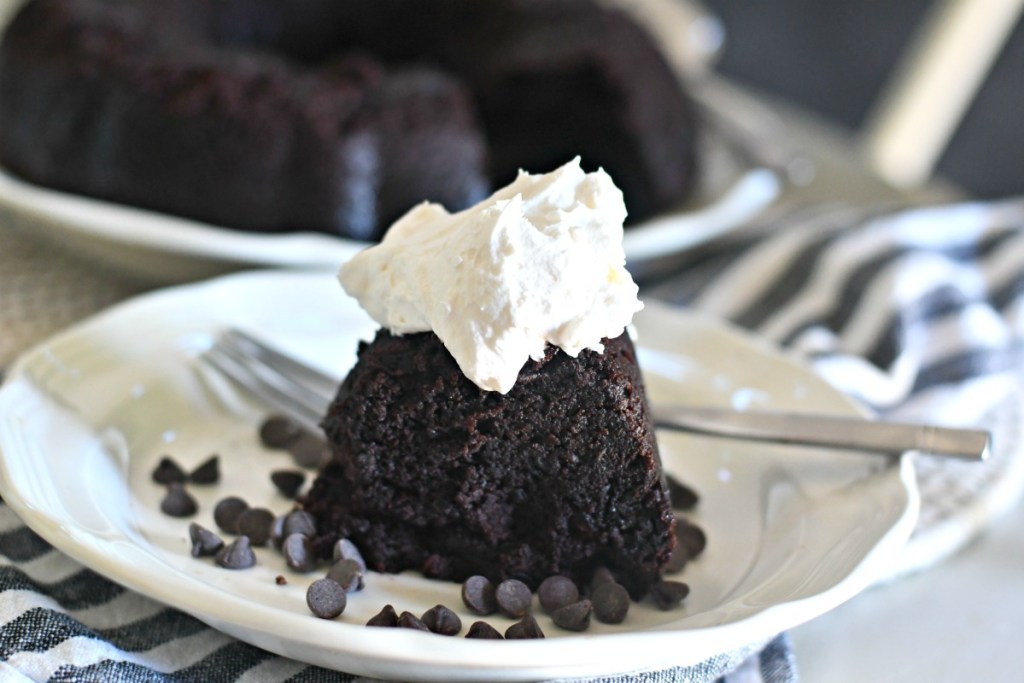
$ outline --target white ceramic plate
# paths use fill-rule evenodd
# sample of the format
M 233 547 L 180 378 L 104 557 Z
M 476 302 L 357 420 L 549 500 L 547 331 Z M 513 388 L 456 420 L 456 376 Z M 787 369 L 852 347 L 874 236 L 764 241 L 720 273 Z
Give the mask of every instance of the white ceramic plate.
M 613 673 L 644 667 L 693 664 L 715 654 L 766 640 L 845 601 L 883 572 L 902 547 L 914 523 L 917 499 L 910 462 L 667 433 L 658 435 L 666 469 L 701 492 L 702 501 L 695 518 L 709 536 L 707 551 L 679 576 L 693 587 L 682 608 L 663 612 L 646 603 L 634 604 L 624 625 L 595 624 L 585 634 L 568 634 L 540 616 L 546 640 L 507 642 L 472 641 L 398 629 L 370 629 L 361 625 L 386 603 L 417 614 L 438 603 L 460 608 L 459 585 L 425 579 L 416 574 L 372 575 L 338 620 L 325 622 L 310 615 L 304 601 L 305 588 L 317 575 L 290 575 L 275 552 L 261 548 L 256 568 L 232 572 L 190 557 L 186 521 L 163 516 L 158 509 L 163 490 L 148 478 L 158 458 L 168 453 L 188 468 L 216 452 L 222 457 L 222 482 L 208 490 L 192 486 L 202 508 L 195 520 L 211 527 L 214 501 L 232 492 L 281 512 L 290 506 L 267 481 L 268 470 L 289 465 L 287 456 L 262 449 L 254 432 L 264 411 L 222 379 L 203 371 L 195 360 L 219 330 L 231 325 L 243 327 L 339 376 L 353 360 L 357 339 L 370 335 L 373 325 L 326 274 L 263 273 L 239 275 L 160 292 L 123 304 L 64 333 L 21 357 L 0 392 L 0 492 L 26 523 L 56 547 L 109 578 L 187 612 L 234 636 L 286 656 L 354 673 L 404 680 L 518 680 Z M 751 339 L 708 319 L 651 305 L 636 318 L 644 371 L 652 399 L 858 414 L 851 404 L 813 375 Z M 511 621 L 493 616 L 489 620 L 502 631 Z M 290 576 L 287 587 L 274 584 L 278 573 Z

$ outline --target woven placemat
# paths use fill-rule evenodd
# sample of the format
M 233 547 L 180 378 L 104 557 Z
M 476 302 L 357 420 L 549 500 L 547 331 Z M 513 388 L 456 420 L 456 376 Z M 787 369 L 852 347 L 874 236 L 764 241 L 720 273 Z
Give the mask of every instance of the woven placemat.
M 79 260 L 62 249 L 14 231 L 0 228 L 0 369 L 8 366 L 18 354 L 63 328 L 113 303 L 146 290 L 146 283 L 128 278 L 121 274 L 107 273 Z

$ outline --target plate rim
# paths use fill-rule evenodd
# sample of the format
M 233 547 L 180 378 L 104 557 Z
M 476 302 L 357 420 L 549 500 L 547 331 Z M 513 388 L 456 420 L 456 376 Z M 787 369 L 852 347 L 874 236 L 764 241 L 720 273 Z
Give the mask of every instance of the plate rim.
M 132 249 L 159 251 L 204 261 L 214 261 L 242 266 L 323 268 L 336 266 L 359 251 L 376 243 L 309 231 L 270 233 L 246 232 L 171 214 L 42 186 L 20 178 L 7 169 L 0 166 L 0 210 L 5 210 L 15 219 L 44 222 L 49 233 L 70 233 Z M 698 206 L 672 209 L 628 228 L 623 243 L 627 262 L 637 266 L 651 260 L 680 255 L 738 229 L 773 202 L 781 193 L 781 182 L 775 172 L 763 167 L 752 167 L 742 172 L 727 186 Z
M 244 267 L 332 269 L 374 243 L 309 231 L 261 233 L 232 229 L 183 217 L 41 186 L 20 178 L 0 166 L 0 212 L 7 214 L 12 229 L 33 237 L 59 243 L 61 236 L 86 242 L 91 256 L 127 273 L 177 284 L 189 278 L 189 273 L 205 277 Z M 781 195 L 781 181 L 774 171 L 761 167 L 746 169 L 713 196 L 695 206 L 672 209 L 626 229 L 623 243 L 628 267 L 640 274 L 661 260 L 681 256 L 743 227 Z M 152 257 L 160 254 L 175 258 L 174 267 L 161 268 Z M 132 260 L 131 254 L 146 254 L 151 258 Z

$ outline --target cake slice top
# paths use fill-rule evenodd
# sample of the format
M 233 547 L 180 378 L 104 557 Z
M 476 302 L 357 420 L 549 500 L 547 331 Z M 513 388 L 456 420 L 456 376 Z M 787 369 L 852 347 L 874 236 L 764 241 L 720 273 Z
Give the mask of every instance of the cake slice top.
M 550 173 L 535 175 L 521 171 L 514 182 L 471 208 L 452 214 L 436 203 L 422 203 L 393 224 L 380 244 L 363 251 L 341 267 L 339 277 L 343 287 L 381 325 L 397 335 L 432 331 L 440 338 L 465 375 L 483 390 L 508 393 L 525 362 L 542 358 L 548 343 L 575 357 L 584 349 L 603 351 L 601 339 L 618 337 L 642 307 L 637 297 L 638 288 L 626 268 L 622 240 L 626 212 L 622 193 L 603 170 L 585 174 L 578 158 Z

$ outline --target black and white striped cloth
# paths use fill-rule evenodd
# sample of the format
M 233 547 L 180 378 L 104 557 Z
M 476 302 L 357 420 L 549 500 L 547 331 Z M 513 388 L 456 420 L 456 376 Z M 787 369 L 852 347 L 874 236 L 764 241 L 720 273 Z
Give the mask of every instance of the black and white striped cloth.
M 648 289 L 648 296 L 714 313 L 774 343 L 881 416 L 959 426 L 979 426 L 992 431 L 994 448 L 990 462 L 980 464 L 918 458 L 916 465 L 922 512 L 910 542 L 888 578 L 924 568 L 959 548 L 991 520 L 1018 499 L 1024 487 L 1024 457 L 1020 456 L 1024 405 L 1024 198 L 986 203 L 969 203 L 895 211 L 863 206 L 817 206 L 792 216 L 787 223 L 752 231 L 703 263 Z
M 686 272 L 648 287 L 645 295 L 712 312 L 773 341 L 803 359 L 834 384 L 881 413 L 956 423 L 989 424 L 1001 430 L 997 416 L 1020 404 L 1020 362 L 1024 330 L 1024 200 L 990 204 L 968 204 L 887 214 L 855 208 L 820 207 L 773 229 L 756 231 Z M 277 656 L 228 637 L 194 619 L 113 584 L 50 547 L 0 503 L 0 681 L 200 681 L 305 682 L 362 680 Z M 601 678 L 609 683 L 704 683 L 708 681 L 786 683 L 797 681 L 797 668 L 785 634 L 753 652 L 729 652 L 696 667 Z M 926 479 L 924 502 L 939 511 L 922 517 L 930 532 L 939 529 L 995 486 L 1007 490 L 1016 450 L 1016 435 L 1007 431 L 1008 438 L 997 440 L 997 458 L 964 476 L 938 464 L 923 475 L 958 488 L 929 494 Z M 916 569 L 942 555 L 933 547 L 914 559 Z
M 0 682 L 19 683 L 23 681 L 159 683 L 214 683 L 222 681 L 241 683 L 360 683 L 369 679 L 331 671 L 272 654 L 213 630 L 197 619 L 132 592 L 87 569 L 49 545 L 21 522 L 9 507 L 0 502 Z M 795 667 L 786 635 L 781 635 L 762 649 L 723 653 L 696 666 L 593 679 L 592 683 L 704 683 L 722 678 L 722 683 L 789 683 L 796 680 Z

